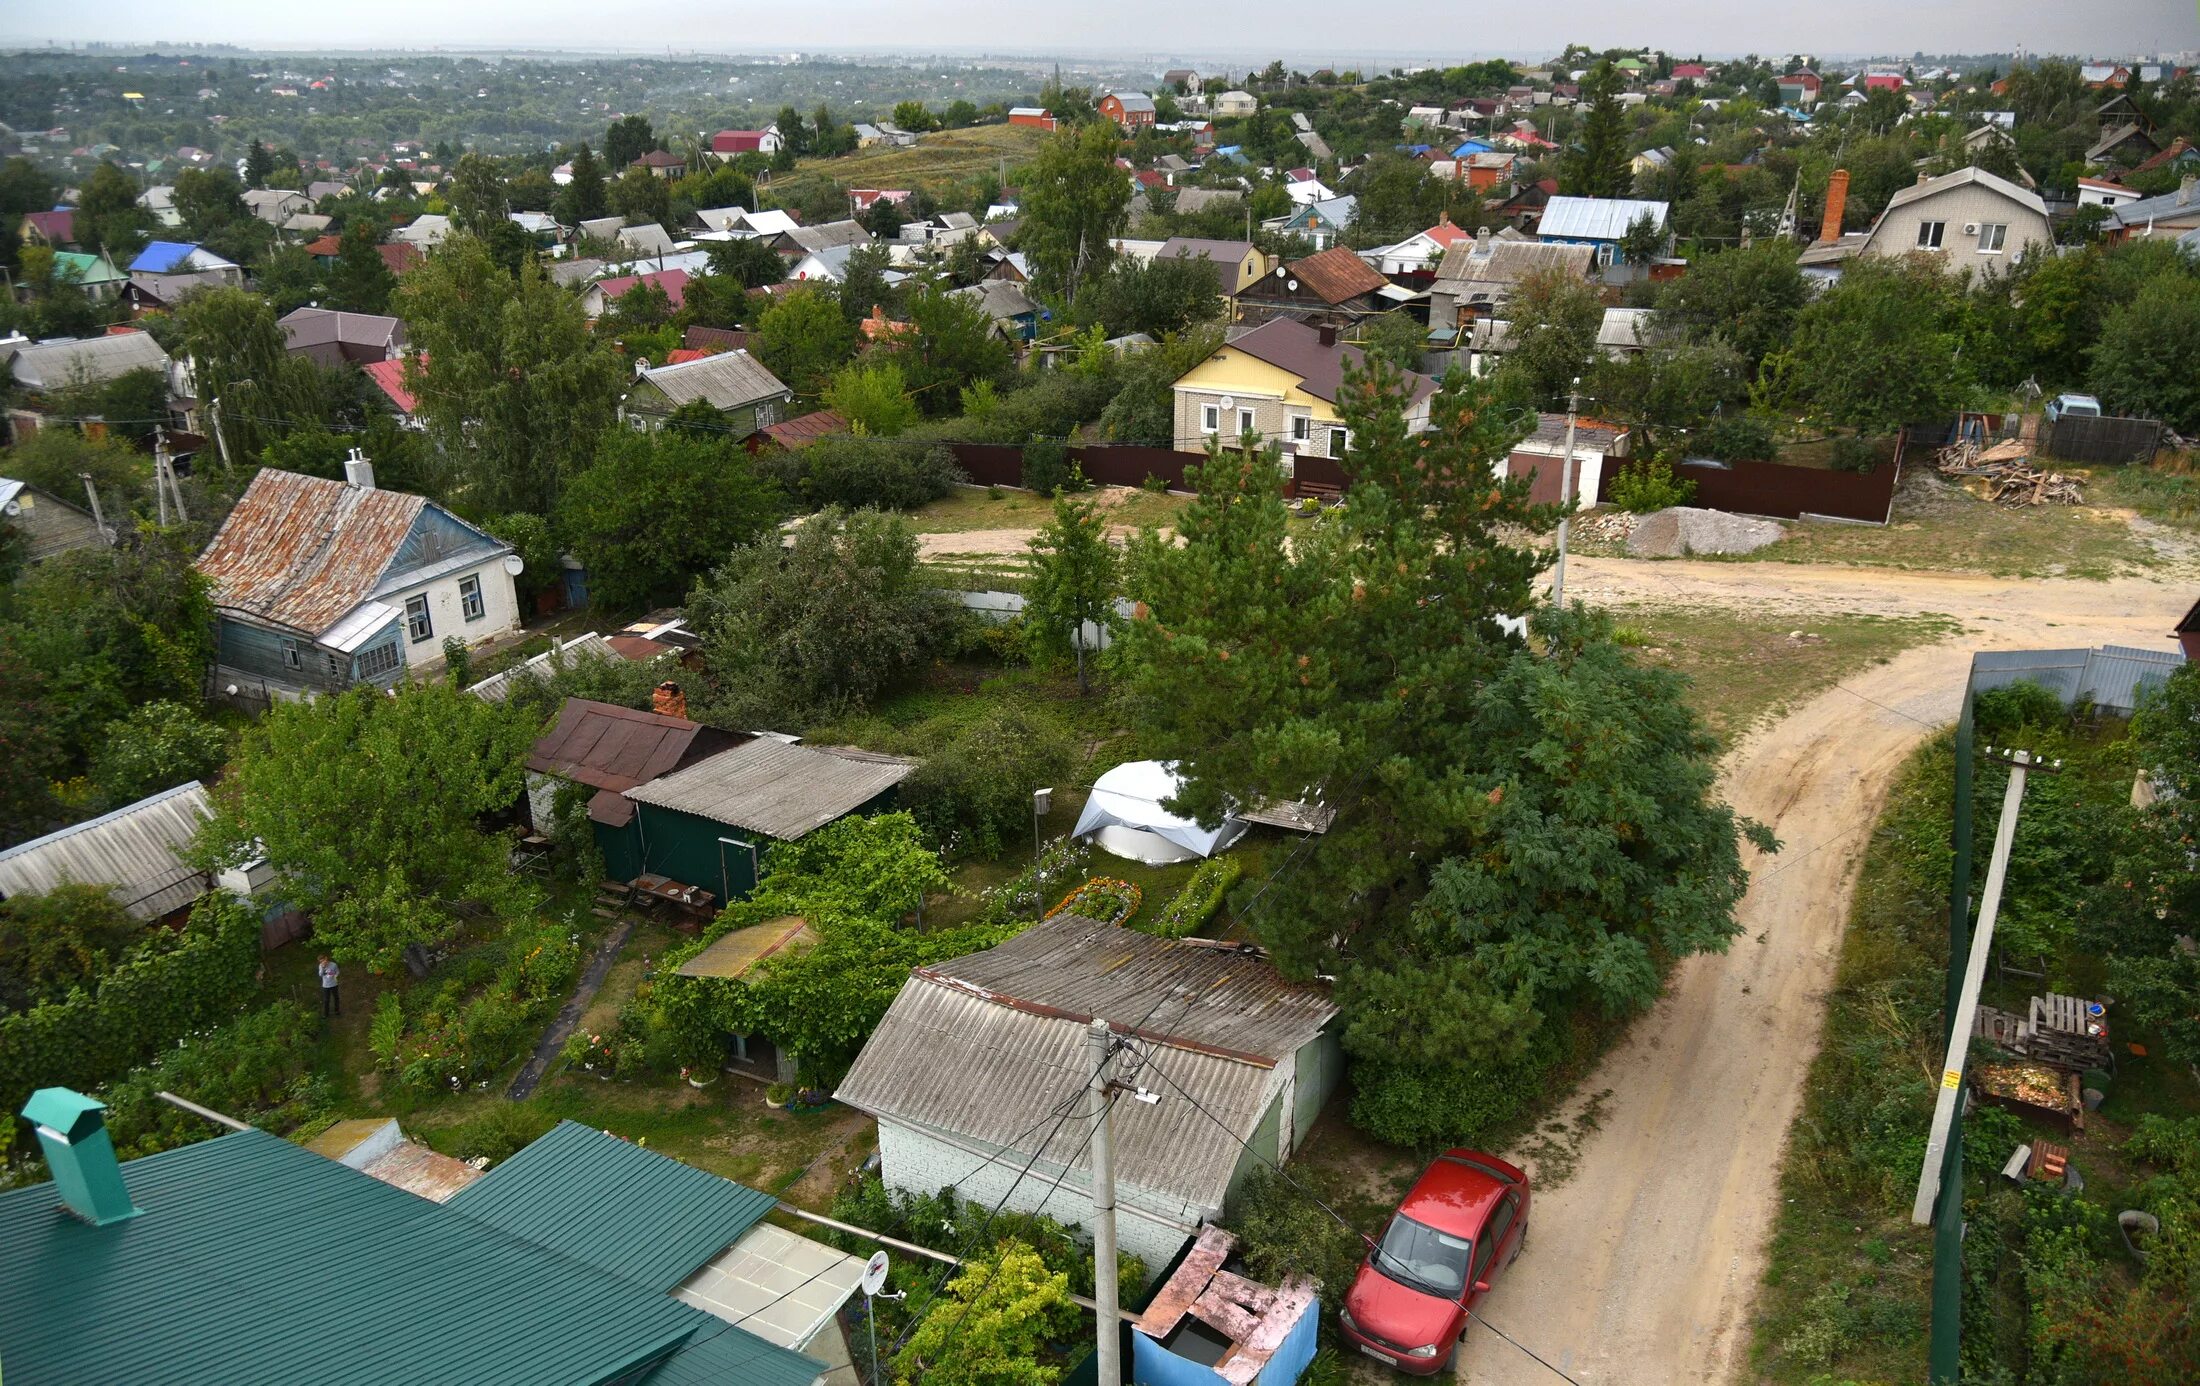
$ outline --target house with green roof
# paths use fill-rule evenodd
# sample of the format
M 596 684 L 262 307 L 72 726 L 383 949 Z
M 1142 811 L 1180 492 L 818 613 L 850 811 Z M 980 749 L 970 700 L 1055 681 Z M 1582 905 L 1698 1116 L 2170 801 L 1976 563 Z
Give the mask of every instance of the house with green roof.
M 104 251 L 96 253 L 56 251 L 53 257 L 56 277 L 73 284 L 94 302 L 106 302 L 119 295 L 128 282 L 128 276 L 119 269 Z
M 0 1193 L 0 1349 L 9 1386 L 102 1381 L 246 1386 L 315 1383 L 625 1386 L 816 1386 L 828 1367 L 667 1291 L 672 1243 L 683 1257 L 709 1238 L 681 1221 L 690 1212 L 706 1218 L 711 1237 L 772 1200 L 738 1187 L 670 1196 L 682 1180 L 659 1174 L 618 1193 L 623 1222 L 567 1198 L 581 1188 L 609 1198 L 639 1149 L 579 1127 L 531 1161 L 525 1151 L 469 1188 L 473 1212 L 429 1201 L 270 1134 L 247 1128 L 123 1164 L 103 1126 L 103 1104 L 62 1088 L 45 1088 L 25 1105 L 54 1181 Z M 573 1228 L 584 1228 L 593 1248 L 580 1252 Z

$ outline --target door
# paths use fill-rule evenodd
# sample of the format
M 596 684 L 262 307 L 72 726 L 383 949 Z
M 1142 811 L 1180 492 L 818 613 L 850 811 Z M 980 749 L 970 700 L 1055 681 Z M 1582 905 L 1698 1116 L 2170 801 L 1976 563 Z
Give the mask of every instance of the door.
M 1520 1230 L 1517 1224 L 1519 1206 L 1517 1194 L 1508 1192 L 1502 1198 L 1477 1239 L 1464 1303 L 1471 1309 L 1481 1296 L 1476 1286 L 1485 1283 L 1494 1283 L 1494 1277 L 1509 1263 Z

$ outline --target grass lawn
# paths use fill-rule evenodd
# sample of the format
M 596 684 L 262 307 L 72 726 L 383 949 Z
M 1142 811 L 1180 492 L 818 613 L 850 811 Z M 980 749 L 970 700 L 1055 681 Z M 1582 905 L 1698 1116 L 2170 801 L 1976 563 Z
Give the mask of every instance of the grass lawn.
M 952 495 L 924 506 L 910 516 L 911 528 L 918 533 L 951 533 L 1011 529 L 1037 529 L 1052 520 L 1053 500 L 1028 491 L 967 485 L 957 487 Z M 1137 528 L 1168 525 L 1191 499 L 1190 495 L 1150 492 L 1138 487 L 1098 487 L 1086 495 L 1104 510 L 1110 527 Z
M 880 146 L 829 159 L 807 158 L 799 160 L 793 173 L 775 177 L 770 186 L 776 202 L 783 206 L 798 200 L 820 182 L 836 182 L 845 187 L 922 189 L 938 197 L 988 175 L 999 176 L 1003 158 L 1011 168 L 1035 155 L 1047 132 L 1028 127 L 990 125 L 924 135 L 915 146 L 903 148 Z
M 1686 674 L 1692 682 L 1690 700 L 1721 739 L 1731 745 L 1754 726 L 1856 672 L 1886 660 L 1906 648 L 1946 638 L 1961 629 L 1953 620 L 1934 617 L 1893 618 L 1870 615 L 1761 615 L 1731 610 L 1633 605 L 1612 607 L 1620 638 L 1645 662 Z
M 2010 508 L 1987 503 L 1913 458 L 1896 493 L 1893 521 L 1884 527 L 1817 522 L 1792 523 L 1788 538 L 1746 557 L 1752 560 L 1873 566 L 1927 570 L 1977 572 L 2010 577 L 2108 578 L 2151 563 L 2154 555 L 2096 486 L 2087 486 L 2089 505 Z

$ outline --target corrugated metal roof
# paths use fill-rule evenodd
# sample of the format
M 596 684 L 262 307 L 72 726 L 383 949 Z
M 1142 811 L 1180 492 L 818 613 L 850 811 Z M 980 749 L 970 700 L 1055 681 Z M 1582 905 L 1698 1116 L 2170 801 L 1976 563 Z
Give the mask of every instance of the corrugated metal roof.
M 660 1293 L 616 1279 L 573 1258 L 493 1229 L 264 1132 L 247 1129 L 126 1163 L 123 1180 L 142 1215 L 102 1229 L 61 1209 L 51 1184 L 0 1192 L 0 1322 L 7 1323 L 7 1375 L 22 1382 L 125 1381 L 200 1386 L 290 1386 L 294 1383 L 467 1383 L 471 1386 L 534 1386 L 614 1380 L 694 1341 L 700 1365 L 715 1365 L 725 1343 L 744 1335 Z M 790 1386 L 811 1379 L 780 1368 L 714 1378 Z M 708 1380 L 659 1368 L 652 1381 Z M 793 1355 L 756 1343 L 774 1362 Z
M 790 916 L 727 932 L 677 968 L 681 976 L 739 980 L 765 959 L 783 954 L 795 955 L 813 949 L 819 940 L 802 917 Z
M 916 767 L 915 761 L 842 749 L 783 744 L 767 738 L 758 738 L 626 791 L 626 798 L 761 833 L 781 841 L 792 841 L 855 810 L 905 779 Z
M 2024 682 L 2035 682 L 2055 693 L 2067 706 L 2087 702 L 2099 710 L 2127 716 L 2136 710 L 2146 693 L 2158 687 L 2186 660 L 2179 651 L 2108 646 L 2092 649 L 1981 652 L 1973 655 L 1972 680 L 1974 691 L 1984 691 Z
M 743 348 L 709 355 L 699 360 L 641 371 L 642 377 L 658 388 L 676 406 L 700 399 L 723 411 L 767 399 L 790 395 L 790 389 Z
M 776 1207 L 776 1198 L 568 1119 L 452 1196 L 445 1205 L 459 1214 L 639 1286 L 667 1295 Z
M 835 1096 L 878 1117 L 927 1127 L 983 1147 L 1012 1147 L 1055 1168 L 1086 1168 L 1089 1121 L 1080 1114 L 1058 1125 L 1046 1117 L 1090 1078 L 1085 1024 L 1094 1013 L 1128 1027 L 1150 1013 L 1165 1038 L 1131 1040 L 1133 1049 L 1167 1073 L 1159 1103 L 1118 1103 L 1114 1118 L 1118 1178 L 1181 1199 L 1189 1210 L 1216 1209 L 1284 1071 L 1275 1066 L 1317 1035 L 1336 1010 L 1323 989 L 1284 982 L 1266 961 L 1233 951 L 1169 942 L 1064 914 L 994 949 L 918 971 L 903 987 Z M 1021 987 L 1021 993 L 980 986 L 971 974 Z M 1179 1085 L 1217 1119 L 1213 1120 L 1176 1092 Z M 1224 1049 L 1266 1054 L 1263 1060 L 1226 1055 Z
M 192 902 L 206 889 L 206 876 L 179 859 L 179 852 L 193 841 L 202 823 L 214 815 L 204 787 L 196 780 L 0 852 L 0 898 L 46 892 L 66 882 L 111 885 L 117 898 L 134 918 L 152 920 Z
M 1537 226 L 1537 234 L 1544 239 L 1573 238 L 1615 241 L 1625 236 L 1637 217 L 1648 214 L 1660 230 L 1666 225 L 1669 203 L 1658 200 L 1579 197 L 1561 195 L 1551 197 Z
M 1463 297 L 1471 297 L 1478 288 L 1491 295 L 1507 290 L 1533 272 L 1560 271 L 1576 276 L 1586 276 L 1595 258 L 1593 246 L 1552 244 L 1495 237 L 1457 242 L 1446 252 L 1437 272 L 1437 284 Z
M 401 547 L 427 502 L 421 497 L 263 467 L 194 566 L 214 583 L 217 606 L 313 636 L 328 629 L 368 596 Z
M 2042 216 L 2046 216 L 2046 205 L 2039 194 L 1979 167 L 1971 166 L 1950 173 L 1905 186 L 1892 195 L 1880 218 L 1906 204 L 1947 191 L 1975 183 L 2017 203 Z M 1544 224 L 1547 228 L 1549 218 L 1547 211 Z
M 622 791 L 648 782 L 673 770 L 709 729 L 691 721 L 578 698 L 568 698 L 561 708 L 557 724 L 535 743 L 526 761 L 527 769 L 564 778 L 602 790 Z
M 78 383 L 104 383 L 135 369 L 167 370 L 171 360 L 149 332 L 132 331 L 87 338 L 39 342 L 16 348 L 10 361 L 15 382 L 30 390 L 59 390 Z

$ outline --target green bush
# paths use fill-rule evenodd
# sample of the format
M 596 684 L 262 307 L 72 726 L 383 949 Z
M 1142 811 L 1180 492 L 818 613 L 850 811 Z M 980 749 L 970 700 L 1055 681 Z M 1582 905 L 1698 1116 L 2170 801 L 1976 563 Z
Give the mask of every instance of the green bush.
M 1061 491 L 1083 489 L 1072 483 L 1073 469 L 1064 439 L 1056 437 L 1033 436 L 1024 443 L 1021 479 L 1026 488 L 1041 495 L 1052 496 Z
M 1207 859 L 1197 868 L 1160 912 L 1137 925 L 1142 931 L 1166 938 L 1181 938 L 1197 933 L 1219 909 L 1227 893 L 1243 872 L 1237 857 L 1226 855 Z
M 1407 1147 L 1475 1145 L 1517 1119 L 1548 1091 L 1557 1054 L 1533 1054 L 1519 1063 L 1481 1067 L 1464 1064 L 1439 1068 L 1400 1064 L 1360 1063 L 1353 1070 L 1354 1091 L 1349 1114 L 1353 1125 L 1387 1143 Z
M 104 886 L 65 882 L 46 892 L 16 895 L 0 903 L 0 1012 L 22 1010 L 34 1005 L 64 1001 L 74 989 L 96 987 L 100 978 L 142 945 L 159 942 L 148 938 L 145 926 L 131 916 Z
M 1051 718 L 1012 705 L 995 708 L 955 729 L 944 743 L 923 748 L 921 768 L 902 786 L 902 801 L 947 855 L 998 858 L 1013 844 L 1027 843 L 1032 829 L 1032 790 L 1063 778 L 1074 761 L 1074 745 L 1068 734 Z
M 1697 433 L 1695 450 L 1702 455 L 1726 462 L 1770 460 L 1775 450 L 1776 440 L 1771 426 L 1762 420 L 1748 415 L 1723 415 L 1714 419 Z
M 87 1089 L 119 1074 L 190 1033 L 226 1021 L 250 996 L 260 958 L 260 920 L 251 906 L 221 891 L 202 898 L 184 932 L 157 952 L 143 952 L 104 974 L 93 991 L 75 990 L 65 999 L 0 1018 L 0 1111 L 17 1112 L 33 1089 L 56 1085 Z
M 1610 489 L 1611 501 L 1619 508 L 1630 513 L 1643 514 L 1686 504 L 1693 499 L 1696 488 L 1694 481 L 1677 481 L 1671 462 L 1657 458 L 1648 458 L 1626 464 L 1613 477 Z
M 459 1087 L 497 1073 L 528 1051 L 544 1023 L 568 993 L 579 966 L 579 947 L 561 923 L 546 921 L 516 926 L 499 947 L 482 949 L 452 964 L 450 972 L 399 1021 L 383 1006 L 395 996 L 385 992 L 370 1030 L 370 1044 L 382 1066 L 408 1087 L 422 1091 Z
M 1858 473 L 1871 473 L 1882 461 L 1880 443 L 1863 435 L 1838 435 L 1831 441 L 1830 466 L 1836 470 Z
M 782 485 L 812 508 L 831 506 L 909 511 L 947 495 L 966 478 L 951 451 L 943 445 L 925 446 L 907 439 L 862 435 L 838 435 L 820 438 L 802 450 L 774 457 L 769 466 Z
M 1367 1248 L 1358 1235 L 1329 1216 L 1327 1212 L 1266 1164 L 1258 1164 L 1242 1182 L 1230 1202 L 1224 1221 L 1237 1233 L 1248 1271 L 1253 1279 L 1273 1285 L 1288 1273 L 1304 1273 L 1318 1280 L 1330 1296 L 1340 1297 L 1351 1284 Z
M 369 1046 L 376 1059 L 378 1068 L 391 1069 L 396 1065 L 403 1039 L 405 1026 L 401 1001 L 396 990 L 385 990 L 378 997 L 369 1030 Z
M 451 1148 L 459 1159 L 486 1159 L 492 1166 L 508 1158 L 549 1131 L 555 1123 L 554 1118 L 530 1104 L 497 1102 L 452 1132 Z
M 1974 726 L 1980 746 L 1997 744 L 2021 731 L 2044 731 L 2062 726 L 2068 720 L 2068 711 L 2055 693 L 2036 681 L 2029 679 L 1977 693 L 1974 703 Z
M 132 1159 L 219 1134 L 203 1120 L 159 1099 L 156 1093 L 166 1090 L 227 1115 L 275 1130 L 287 1129 L 326 1109 L 334 1099 L 324 1080 L 310 1071 L 320 1021 L 316 1013 L 297 1003 L 284 1000 L 244 1014 L 229 1024 L 184 1036 L 158 1057 L 97 1093 L 108 1105 L 107 1125 L 121 1157 Z

